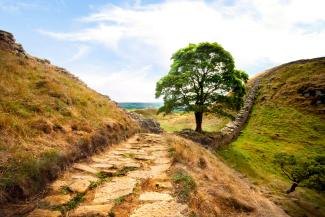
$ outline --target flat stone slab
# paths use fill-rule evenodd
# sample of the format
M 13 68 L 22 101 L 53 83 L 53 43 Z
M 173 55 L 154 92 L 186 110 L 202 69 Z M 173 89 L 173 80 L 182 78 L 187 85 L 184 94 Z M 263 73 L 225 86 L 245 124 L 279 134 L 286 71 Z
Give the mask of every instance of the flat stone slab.
M 139 198 L 139 200 L 144 201 L 168 201 L 173 200 L 173 197 L 169 194 L 165 193 L 153 192 L 146 192 L 142 194 L 141 194 Z
M 110 169 L 114 167 L 114 165 L 113 164 L 103 163 L 94 163 L 90 165 L 91 167 L 95 168 L 106 169 Z
M 150 168 L 154 177 L 158 176 L 156 175 L 160 175 L 160 174 L 165 172 L 170 168 L 171 164 L 163 164 L 159 165 L 151 166 Z
M 134 162 L 128 162 L 130 163 L 125 163 L 124 162 L 123 167 L 134 168 L 140 168 L 141 166 L 141 164 L 136 162 L 132 163 Z
M 52 190 L 57 192 L 61 191 L 62 188 L 69 185 L 71 183 L 67 181 L 58 180 L 54 182 L 53 182 L 50 187 Z
M 156 157 L 159 158 L 167 158 L 169 154 L 168 151 L 153 151 L 151 154 Z
M 88 188 L 91 183 L 90 181 L 82 179 L 79 179 L 77 180 L 70 185 L 69 184 L 69 189 L 74 192 L 84 193 Z
M 108 204 L 100 205 L 82 205 L 68 214 L 69 217 L 83 217 L 96 216 L 100 216 L 107 217 L 108 215 L 108 214 L 114 205 L 114 203 L 106 203 Z
M 71 176 L 72 180 L 77 180 L 81 179 L 82 180 L 86 180 L 90 182 L 94 182 L 98 180 L 98 178 L 94 176 L 90 175 L 78 174 L 74 174 Z
M 113 200 L 122 196 L 125 196 L 132 193 L 134 188 L 135 187 L 137 183 L 136 179 L 135 179 L 128 177 L 114 177 L 111 182 L 104 183 L 103 185 L 96 189 L 95 196 L 94 200 L 93 201 L 94 204 L 100 204 L 109 202 Z
M 97 174 L 99 171 L 94 168 L 84 164 L 82 164 L 77 163 L 73 165 L 73 168 L 76 169 L 86 172 L 93 174 Z
M 166 172 L 159 174 L 155 176 L 155 180 L 164 181 L 169 179 L 168 174 L 167 176 Z
M 141 155 L 143 154 L 140 155 L 139 154 L 135 155 L 134 159 L 139 160 L 154 160 L 155 158 L 156 157 L 145 155 L 146 154 Z
M 91 157 L 92 161 L 93 161 L 97 163 L 106 163 L 107 160 L 108 162 L 107 158 L 100 157 L 96 156 L 93 156 Z
M 132 178 L 143 179 L 148 179 L 153 177 L 153 175 L 151 171 L 147 170 L 134 170 L 136 171 L 132 171 L 128 172 L 127 176 Z
M 166 164 L 171 163 L 171 159 L 169 158 L 156 158 L 154 161 L 155 164 Z
M 65 204 L 71 200 L 72 198 L 73 197 L 69 195 L 65 195 L 59 194 L 61 195 L 55 195 L 49 196 L 45 198 L 41 201 L 41 203 L 51 206 L 56 206 Z
M 29 214 L 27 217 L 62 217 L 62 216 L 61 212 L 57 211 L 53 211 L 41 209 L 36 209 L 30 213 Z
M 182 213 L 186 211 L 187 210 L 187 206 L 176 202 L 174 201 L 158 201 L 160 202 L 148 203 L 150 204 L 145 204 L 136 209 L 130 216 L 131 217 L 185 217 Z

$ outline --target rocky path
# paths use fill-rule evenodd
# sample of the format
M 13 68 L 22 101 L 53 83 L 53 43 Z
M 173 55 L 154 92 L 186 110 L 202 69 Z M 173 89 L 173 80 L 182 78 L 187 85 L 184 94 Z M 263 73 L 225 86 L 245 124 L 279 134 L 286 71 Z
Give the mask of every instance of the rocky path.
M 74 164 L 71 169 L 63 174 L 61 178 L 54 182 L 50 187 L 50 191 L 48 195 L 38 203 L 37 208 L 27 215 L 29 217 L 41 217 L 45 216 L 49 217 L 68 216 L 99 216 L 122 217 L 126 216 L 137 217 L 181 217 L 186 215 L 188 208 L 186 205 L 178 203 L 173 195 L 173 187 L 170 179 L 166 174 L 171 165 L 171 160 L 168 154 L 169 147 L 162 136 L 154 134 L 138 134 L 122 144 L 114 146 L 84 162 Z

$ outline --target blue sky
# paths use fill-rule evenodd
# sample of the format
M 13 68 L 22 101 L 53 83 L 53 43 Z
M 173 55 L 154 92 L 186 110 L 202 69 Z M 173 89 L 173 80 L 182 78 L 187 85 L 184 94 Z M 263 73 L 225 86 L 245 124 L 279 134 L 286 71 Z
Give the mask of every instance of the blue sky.
M 155 101 L 154 96 L 155 83 L 162 76 L 168 72 L 171 54 L 189 43 L 195 43 L 203 41 L 217 42 L 233 54 L 237 68 L 245 70 L 251 75 L 281 63 L 303 58 L 310 58 L 325 56 L 325 16 L 323 10 L 325 6 L 325 0 L 270 0 L 266 1 L 252 0 L 211 0 L 207 1 L 199 0 L 142 1 L 67 0 L 0 0 L 0 29 L 12 32 L 16 38 L 30 54 L 51 60 L 53 64 L 66 68 L 79 77 L 92 88 L 106 95 L 119 102 L 134 101 L 146 102 Z

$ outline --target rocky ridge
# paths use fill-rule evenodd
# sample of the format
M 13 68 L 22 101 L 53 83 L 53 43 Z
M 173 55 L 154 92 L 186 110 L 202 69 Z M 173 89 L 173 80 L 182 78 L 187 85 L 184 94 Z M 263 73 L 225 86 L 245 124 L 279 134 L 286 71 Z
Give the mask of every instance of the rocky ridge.
M 35 61 L 39 63 L 44 64 L 48 67 L 53 69 L 59 72 L 67 75 L 72 78 L 79 83 L 85 86 L 88 86 L 77 77 L 64 68 L 53 65 L 51 63 L 48 59 L 43 59 L 36 57 L 31 56 L 31 55 L 26 52 L 21 44 L 16 42 L 16 40 L 13 35 L 12 33 L 1 30 L 0 31 L 0 49 L 8 51 L 17 55 L 33 61 Z

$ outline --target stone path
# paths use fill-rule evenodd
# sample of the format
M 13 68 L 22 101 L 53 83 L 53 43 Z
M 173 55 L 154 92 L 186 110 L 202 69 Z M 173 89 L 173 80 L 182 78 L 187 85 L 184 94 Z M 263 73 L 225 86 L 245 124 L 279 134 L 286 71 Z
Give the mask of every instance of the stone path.
M 51 217 L 68 216 L 76 217 L 87 216 L 110 216 L 121 217 L 125 216 L 138 217 L 187 217 L 188 209 L 187 205 L 178 203 L 173 195 L 173 187 L 170 179 L 166 173 L 171 165 L 171 161 L 168 151 L 169 148 L 164 139 L 161 135 L 153 134 L 138 134 L 122 144 L 114 146 L 100 154 L 94 156 L 85 162 L 75 163 L 70 170 L 64 173 L 61 178 L 54 182 L 48 195 L 38 203 L 38 208 L 31 212 L 27 217 L 32 217 L 47 216 Z

